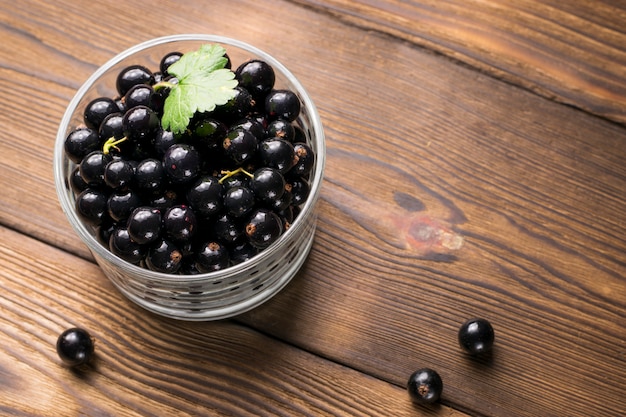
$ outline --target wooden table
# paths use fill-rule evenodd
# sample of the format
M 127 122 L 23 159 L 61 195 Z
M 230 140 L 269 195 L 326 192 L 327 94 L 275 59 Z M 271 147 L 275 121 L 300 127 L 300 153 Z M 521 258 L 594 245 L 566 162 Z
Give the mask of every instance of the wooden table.
M 626 416 L 626 29 L 626 4 L 622 1 L 384 0 L 305 0 L 148 2 L 1 0 L 0 84 L 2 93 L 0 151 L 0 415 L 43 416 L 305 415 L 310 416 Z M 191 323 L 157 317 L 125 299 L 104 276 L 61 212 L 52 178 L 53 139 L 66 105 L 86 78 L 113 55 L 143 40 L 176 33 L 211 33 L 241 39 L 269 52 L 288 66 L 307 88 L 318 106 L 327 135 L 327 168 L 319 206 L 318 230 L 310 257 L 294 280 L 280 293 L 259 308 L 231 320 Z M 61 364 L 54 347 L 59 332 L 75 324 L 89 329 L 96 340 L 97 359 L 88 372 L 73 372 Z M 488 318 L 496 330 L 496 344 L 490 358 L 473 359 L 461 352 L 456 339 L 460 323 L 474 316 Z M 409 375 L 420 367 L 433 367 L 446 384 L 439 406 L 412 405 L 405 388 Z

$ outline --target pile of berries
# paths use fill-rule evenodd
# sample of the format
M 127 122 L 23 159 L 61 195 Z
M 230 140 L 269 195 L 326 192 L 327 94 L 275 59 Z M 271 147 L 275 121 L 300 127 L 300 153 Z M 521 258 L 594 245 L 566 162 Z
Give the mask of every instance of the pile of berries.
M 85 225 L 93 227 L 100 242 L 114 254 L 128 262 L 159 272 L 185 274 L 213 272 L 247 260 L 276 241 L 294 220 L 310 192 L 309 176 L 315 162 L 315 155 L 304 131 L 298 122 L 302 105 L 299 98 L 292 90 L 276 88 L 274 69 L 265 61 L 254 59 L 243 63 L 233 71 L 237 84 L 231 100 L 209 112 L 195 112 L 184 132 L 175 133 L 162 127 L 164 104 L 177 78 L 168 73 L 168 68 L 182 57 L 182 53 L 172 52 L 162 57 L 158 70 L 153 71 L 141 65 L 132 65 L 121 70 L 116 81 L 117 96 L 95 98 L 84 108 L 84 123 L 68 133 L 64 146 L 65 154 L 75 165 L 67 180 L 75 196 L 75 210 Z M 227 60 L 226 68 L 232 72 L 229 55 L 223 55 Z

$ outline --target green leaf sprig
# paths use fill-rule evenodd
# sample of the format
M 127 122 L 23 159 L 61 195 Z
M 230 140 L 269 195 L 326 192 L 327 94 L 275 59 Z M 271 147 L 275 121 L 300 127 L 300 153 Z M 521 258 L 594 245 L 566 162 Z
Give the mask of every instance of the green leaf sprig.
M 165 83 L 161 85 L 171 89 L 165 101 L 161 123 L 162 127 L 175 133 L 181 133 L 186 130 L 193 115 L 197 112 L 210 112 L 217 106 L 226 104 L 229 100 L 235 96 L 235 88 L 238 84 L 234 72 L 225 67 L 229 59 L 225 58 L 226 51 L 222 46 L 211 44 L 205 44 L 195 51 L 183 54 L 180 59 L 168 68 L 168 73 L 176 77 L 178 83 Z

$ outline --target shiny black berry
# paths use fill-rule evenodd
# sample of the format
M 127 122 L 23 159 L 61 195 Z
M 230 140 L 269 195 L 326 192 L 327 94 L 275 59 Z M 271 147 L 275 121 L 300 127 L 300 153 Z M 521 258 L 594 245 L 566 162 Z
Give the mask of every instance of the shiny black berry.
M 295 135 L 295 129 L 292 123 L 282 119 L 278 119 L 269 123 L 266 129 L 266 135 L 268 138 L 277 137 L 288 141 L 293 142 Z
M 102 142 L 104 142 L 112 138 L 120 139 L 124 137 L 123 118 L 123 113 L 117 112 L 108 115 L 101 124 L 98 131 L 99 137 Z
M 246 116 L 252 109 L 254 101 L 250 93 L 245 89 L 239 86 L 233 90 L 234 96 L 225 104 L 215 108 L 214 113 L 215 117 L 228 123 L 231 123 Z
M 310 185 L 307 180 L 300 176 L 288 176 L 286 179 L 286 186 L 289 191 L 292 195 L 292 204 L 295 206 L 299 206 L 303 204 L 309 196 L 310 192 Z
M 249 213 L 256 204 L 255 195 L 250 188 L 239 186 L 229 188 L 224 194 L 223 203 L 228 214 L 233 217 L 239 218 Z
M 69 366 L 78 366 L 88 364 L 91 360 L 94 354 L 94 342 L 91 336 L 86 330 L 79 328 L 70 328 L 61 333 L 56 342 L 56 350 L 59 356 L 64 363 Z
M 273 120 L 280 118 L 284 119 L 290 122 L 294 121 L 300 113 L 301 105 L 299 98 L 292 90 L 273 90 L 265 97 L 265 110 L 269 118 Z
M 138 191 L 149 194 L 156 194 L 162 191 L 165 185 L 166 181 L 164 177 L 165 175 L 165 171 L 160 160 L 153 158 L 146 158 L 138 163 L 135 169 L 134 182 Z
M 279 238 L 283 231 L 283 225 L 281 220 L 276 213 L 269 209 L 259 208 L 254 210 L 244 228 L 246 237 L 251 245 L 259 249 L 263 249 L 269 246 Z
M 215 215 L 222 210 L 223 204 L 223 188 L 217 177 L 207 175 L 199 178 L 193 183 L 187 192 L 186 195 L 187 200 L 195 212 L 205 217 L 210 217 Z
M 172 182 L 180 184 L 186 183 L 192 181 L 197 177 L 201 166 L 201 159 L 199 154 L 194 147 L 183 143 L 170 145 L 163 158 L 163 165 L 168 176 Z
M 114 191 L 109 197 L 107 202 L 107 206 L 109 217 L 115 221 L 118 222 L 126 221 L 134 209 L 141 206 L 142 200 L 138 193 L 131 189 Z
M 66 138 L 64 145 L 65 153 L 72 162 L 79 163 L 88 154 L 99 149 L 101 145 L 100 138 L 97 131 L 92 128 L 78 128 L 70 132 Z
M 149 85 L 154 83 L 154 76 L 149 69 L 141 65 L 131 65 L 122 70 L 118 75 L 116 82 L 116 87 L 120 96 L 124 96 L 130 88 L 131 88 L 135 85 L 142 84 L 147 84 Z
M 109 243 L 108 245 L 109 249 L 113 254 L 130 263 L 137 264 L 145 257 L 146 247 L 137 243 L 131 239 L 127 229 L 122 227 L 118 227 L 113 229 L 113 230 L 109 237 Z
M 160 127 L 160 120 L 156 112 L 144 105 L 139 105 L 129 109 L 124 115 L 122 121 L 123 132 L 126 137 L 132 140 L 141 141 L 145 139 L 151 139 Z
M 180 52 L 174 51 L 176 52 L 171 52 L 162 57 L 162 58 L 159 64 L 159 69 L 163 76 L 167 76 L 169 75 L 168 70 L 169 66 L 176 62 L 180 59 L 183 54 Z
M 123 159 L 113 159 L 105 166 L 104 175 L 104 181 L 107 186 L 114 189 L 120 189 L 129 187 L 134 177 L 135 170 L 133 165 L 130 161 Z
M 268 204 L 273 204 L 280 199 L 285 191 L 286 182 L 283 176 L 277 169 L 269 167 L 263 167 L 258 169 L 253 173 L 253 177 L 250 181 L 250 187 L 254 194 L 258 200 Z
M 108 115 L 119 111 L 118 105 L 116 103 L 112 98 L 106 97 L 98 97 L 86 105 L 84 112 L 84 121 L 88 128 L 98 129 L 102 122 Z
M 476 318 L 465 321 L 460 328 L 458 334 L 459 345 L 467 352 L 473 355 L 477 355 L 485 353 L 491 350 L 493 346 L 495 337 L 494 330 L 490 322 L 485 319 L 479 318 Z
M 181 250 L 177 245 L 170 241 L 165 239 L 157 239 L 155 243 L 152 244 L 145 259 L 146 266 L 151 270 L 158 272 L 172 274 L 177 272 L 181 267 L 183 258 L 183 254 Z
M 409 378 L 407 385 L 408 392 L 413 401 L 420 403 L 426 403 L 428 404 L 436 402 L 440 399 L 443 389 L 443 383 L 441 378 L 437 372 L 428 368 L 422 368 L 422 369 L 415 371 Z
M 308 175 L 311 171 L 314 165 L 315 161 L 315 155 L 313 151 L 309 145 L 305 143 L 299 142 L 294 144 L 294 150 L 296 157 L 296 161 L 295 165 L 291 168 L 290 173 L 292 173 L 300 176 L 304 176 Z
M 128 220 L 127 226 L 130 237 L 136 242 L 140 244 L 147 244 L 155 242 L 162 234 L 161 210 L 146 206 L 141 206 L 133 210 Z
M 84 180 L 80 174 L 79 166 L 75 166 L 72 170 L 68 177 L 68 182 L 71 189 L 75 194 L 78 194 L 86 189 L 89 185 Z
M 87 188 L 76 197 L 75 204 L 76 211 L 80 218 L 86 223 L 92 226 L 97 226 L 107 219 L 107 207 L 108 195 L 104 192 L 95 188 Z
M 190 240 L 196 232 L 197 226 L 197 219 L 193 210 L 187 205 L 182 204 L 170 207 L 164 212 L 163 219 L 163 227 L 165 235 L 170 239 L 176 242 L 186 242 Z
M 243 233 L 243 230 L 240 219 L 232 217 L 227 214 L 223 214 L 213 221 L 211 231 L 218 241 L 228 244 L 234 243 L 240 239 Z
M 153 88 L 149 85 L 143 84 L 139 84 L 134 86 L 129 89 L 124 97 L 124 103 L 127 109 L 130 109 L 137 106 L 146 106 L 156 110 L 152 107 L 153 103 L 153 97 L 155 93 Z
M 271 90 L 273 88 L 275 81 L 275 74 L 273 68 L 268 64 L 261 60 L 250 60 L 240 65 L 235 72 L 236 79 L 239 81 L 239 85 L 249 91 L 255 100 L 263 99 Z
M 209 116 L 201 116 L 196 120 L 194 121 L 191 127 L 191 133 L 194 144 L 198 144 L 198 147 L 207 150 L 215 150 L 220 148 L 227 133 L 227 128 L 224 123 Z
M 80 173 L 84 180 L 86 182 L 91 185 L 104 185 L 105 181 L 105 170 L 108 163 L 112 161 L 112 156 L 105 154 L 100 150 L 92 152 L 83 158 L 79 165 Z
M 242 129 L 231 129 L 223 141 L 223 147 L 227 156 L 234 162 L 239 165 L 253 158 L 257 150 L 258 142 L 255 136 L 249 131 Z
M 286 140 L 275 137 L 273 138 L 267 139 L 260 143 L 258 152 L 261 162 L 265 165 L 276 169 L 284 174 L 292 168 L 297 161 L 293 144 Z
M 229 253 L 226 247 L 218 242 L 211 241 L 203 244 L 201 246 L 197 253 L 195 266 L 200 272 L 205 273 L 217 271 L 228 267 L 230 263 L 229 257 Z

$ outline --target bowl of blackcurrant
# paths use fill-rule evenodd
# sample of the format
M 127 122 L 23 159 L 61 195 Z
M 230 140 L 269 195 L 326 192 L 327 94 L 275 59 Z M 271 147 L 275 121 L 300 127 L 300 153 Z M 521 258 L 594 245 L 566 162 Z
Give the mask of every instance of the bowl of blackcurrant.
M 219 36 L 191 34 L 162 37 L 143 42 L 115 56 L 88 78 L 68 105 L 56 136 L 54 162 L 55 183 L 60 204 L 70 223 L 110 281 L 129 299 L 154 313 L 181 320 L 214 320 L 235 316 L 260 305 L 281 290 L 294 277 L 308 257 L 316 231 L 317 203 L 324 172 L 325 146 L 322 124 L 315 106 L 305 88 L 288 69 L 271 55 L 247 43 Z

